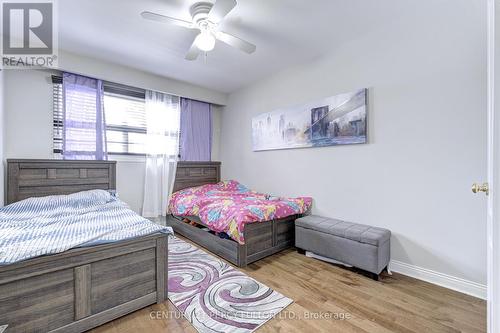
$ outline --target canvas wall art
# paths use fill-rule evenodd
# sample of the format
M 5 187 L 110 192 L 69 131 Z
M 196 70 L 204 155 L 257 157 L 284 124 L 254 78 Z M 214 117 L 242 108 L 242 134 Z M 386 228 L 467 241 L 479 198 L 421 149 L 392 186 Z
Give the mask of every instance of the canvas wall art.
M 277 110 L 257 116 L 252 119 L 253 151 L 296 148 L 317 147 L 366 143 L 367 137 L 367 89 L 361 89 L 351 92 L 337 95 L 301 105 L 293 107 Z

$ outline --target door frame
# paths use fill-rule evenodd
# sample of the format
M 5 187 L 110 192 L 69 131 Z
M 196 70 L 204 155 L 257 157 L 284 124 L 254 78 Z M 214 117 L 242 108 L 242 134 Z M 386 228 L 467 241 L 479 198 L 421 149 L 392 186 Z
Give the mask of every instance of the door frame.
M 488 24 L 488 69 L 487 73 L 488 83 L 488 178 L 490 193 L 488 197 L 487 220 L 487 265 L 488 287 L 488 332 L 493 333 L 500 333 L 500 225 L 498 222 L 500 215 L 500 197 L 496 193 L 496 189 L 500 187 L 500 174 L 498 170 L 500 166 L 500 66 L 495 65 L 500 63 L 500 0 L 487 0 L 488 12 L 487 10 Z M 495 76 L 499 78 L 499 82 L 495 82 Z

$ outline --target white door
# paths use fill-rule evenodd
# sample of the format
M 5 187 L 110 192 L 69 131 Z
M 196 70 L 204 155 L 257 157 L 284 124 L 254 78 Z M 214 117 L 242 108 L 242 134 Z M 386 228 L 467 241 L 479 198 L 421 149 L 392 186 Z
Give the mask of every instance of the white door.
M 485 187 L 478 187 L 475 189 L 486 190 L 489 186 L 488 207 L 488 244 L 487 242 L 488 251 L 488 332 L 495 333 L 500 333 L 500 223 L 499 219 L 500 215 L 500 195 L 497 191 L 500 187 L 500 174 L 499 170 L 500 164 L 500 0 L 488 0 L 488 182 Z

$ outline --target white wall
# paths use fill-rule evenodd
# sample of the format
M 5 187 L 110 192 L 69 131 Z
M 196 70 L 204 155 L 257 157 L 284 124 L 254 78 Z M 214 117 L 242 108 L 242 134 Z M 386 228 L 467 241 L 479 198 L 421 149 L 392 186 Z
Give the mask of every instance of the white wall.
M 222 115 L 223 107 L 212 105 L 212 138 L 211 161 L 220 161 L 220 153 L 221 141 L 220 143 L 221 134 L 222 128 L 221 130 Z
M 6 158 L 53 158 L 52 148 L 52 90 L 51 75 L 49 72 L 30 70 L 6 70 L 4 74 L 5 86 L 5 154 Z
M 61 70 L 92 77 L 113 82 L 166 93 L 198 100 L 220 105 L 225 105 L 227 100 L 227 95 L 219 92 L 177 80 L 155 75 L 120 65 L 90 58 L 63 51 L 59 52 L 59 69 Z
M 408 12 L 397 13 L 401 19 L 378 31 L 372 31 L 362 38 L 337 47 L 331 54 L 314 62 L 289 69 L 229 96 L 228 104 L 222 114 L 221 154 L 223 178 L 236 178 L 256 190 L 291 196 L 305 195 L 314 197 L 314 213 L 360 223 L 392 229 L 392 259 L 481 284 L 486 283 L 486 201 L 484 196 L 474 196 L 470 189 L 472 182 L 486 180 L 486 9 L 483 1 L 464 0 L 460 1 L 421 1 L 408 7 Z M 251 152 L 251 118 L 261 113 L 364 87 L 369 88 L 369 144 L 360 145 L 259 152 Z
M 52 148 L 52 93 L 51 72 L 39 70 L 6 70 L 5 76 L 5 158 L 53 158 Z M 129 204 L 133 210 L 140 212 L 143 200 L 144 158 L 130 158 L 116 157 L 117 161 L 117 190 L 121 199 Z M 218 158 L 218 152 L 220 128 L 220 107 L 214 107 L 214 136 L 213 145 L 214 159 Z M 144 76 L 136 83 L 127 81 L 125 83 L 141 87 L 148 77 Z M 126 69 L 121 68 L 120 75 L 133 77 L 134 70 L 128 75 Z M 97 62 L 99 69 L 103 65 Z

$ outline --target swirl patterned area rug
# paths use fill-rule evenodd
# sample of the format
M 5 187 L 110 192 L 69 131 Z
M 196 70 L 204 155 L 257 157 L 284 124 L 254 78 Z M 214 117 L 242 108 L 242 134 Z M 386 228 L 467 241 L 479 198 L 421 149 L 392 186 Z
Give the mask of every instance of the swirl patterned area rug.
M 168 281 L 169 299 L 191 324 L 200 332 L 214 332 L 235 333 L 252 332 L 271 319 L 294 301 L 275 291 L 244 274 L 223 261 L 175 237 L 171 237 L 169 243 L 169 277 Z

